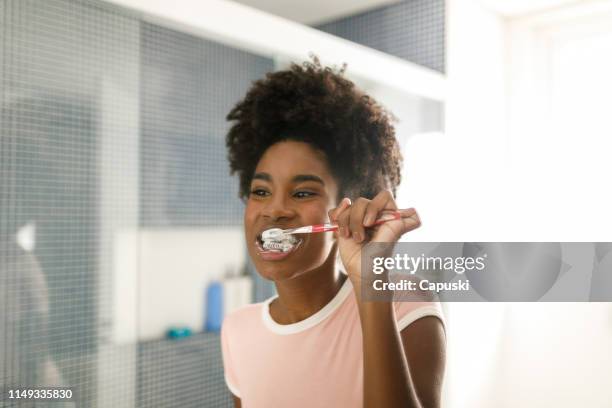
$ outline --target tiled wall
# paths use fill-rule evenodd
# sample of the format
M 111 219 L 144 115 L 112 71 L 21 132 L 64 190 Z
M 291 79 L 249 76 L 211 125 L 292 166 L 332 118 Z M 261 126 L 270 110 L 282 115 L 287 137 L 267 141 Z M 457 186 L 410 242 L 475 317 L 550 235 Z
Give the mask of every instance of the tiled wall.
M 4 0 L 0 2 L 0 75 L 2 94 L 0 125 L 0 386 L 38 384 L 74 386 L 80 407 L 178 406 L 229 406 L 230 400 L 223 381 L 217 334 L 199 335 L 184 343 L 113 344 L 111 337 L 113 309 L 112 258 L 115 232 L 146 227 L 187 227 L 240 225 L 242 205 L 237 198 L 237 181 L 229 176 L 224 143 L 226 113 L 253 81 L 274 67 L 271 60 L 142 22 L 140 16 L 95 0 Z M 35 248 L 29 253 L 15 243 L 15 232 L 28 222 L 35 226 Z M 171 394 L 168 384 L 177 385 Z M 169 395 L 179 398 L 171 404 Z
M 101 157 L 102 134 L 115 133 L 114 149 L 123 151 L 138 134 L 139 21 L 129 15 L 97 4 L 60 0 L 5 0 L 0 3 L 1 80 L 2 100 L 0 123 L 0 218 L 1 222 L 0 291 L 2 322 L 0 329 L 0 353 L 1 385 L 69 385 L 74 387 L 82 406 L 94 406 L 100 395 L 106 393 L 110 402 L 123 400 L 126 394 L 120 389 L 108 390 L 99 386 L 103 374 L 97 364 L 105 333 L 104 311 L 110 304 L 110 294 L 104 285 L 109 244 L 108 225 L 101 223 L 101 214 L 113 215 L 117 227 L 132 227 L 134 220 L 124 216 L 126 206 L 138 206 L 119 195 L 113 197 L 101 196 L 105 161 L 113 161 L 113 157 Z M 133 365 L 112 351 L 106 354 L 106 361 L 119 381 L 128 382 Z M 15 244 L 15 231 L 27 222 L 35 226 L 35 249 L 27 253 Z M 130 189 L 130 176 L 112 180 L 119 192 Z
M 226 387 L 223 375 L 223 365 L 220 347 L 220 339 L 218 335 L 210 334 L 198 334 L 190 338 L 179 341 L 159 340 L 143 342 L 139 347 L 139 378 L 138 395 L 139 407 L 170 407 L 191 408 L 214 407 L 234 407 L 230 395 L 225 391 Z
M 229 176 L 224 135 L 229 127 L 225 117 L 234 104 L 242 97 L 251 81 L 260 77 L 274 68 L 271 60 L 144 22 L 141 26 L 142 90 L 142 128 L 141 183 L 142 226 L 178 226 L 234 225 L 241 223 L 243 206 L 238 197 L 238 179 Z
M 141 23 L 141 122 L 142 126 L 141 151 L 141 227 L 182 227 L 240 225 L 242 221 L 243 204 L 238 198 L 238 180 L 229 176 L 224 135 L 229 127 L 225 117 L 235 102 L 242 98 L 251 82 L 274 68 L 271 60 L 148 23 Z M 165 340 L 144 342 L 138 346 L 138 407 L 221 407 L 233 405 L 225 387 L 218 335 L 202 334 L 187 340 L 176 342 Z M 271 287 L 258 278 L 256 295 Z
M 446 69 L 445 62 L 445 0 L 404 0 L 398 3 L 329 22 L 316 26 L 318 29 L 398 57 L 435 70 L 444 73 Z

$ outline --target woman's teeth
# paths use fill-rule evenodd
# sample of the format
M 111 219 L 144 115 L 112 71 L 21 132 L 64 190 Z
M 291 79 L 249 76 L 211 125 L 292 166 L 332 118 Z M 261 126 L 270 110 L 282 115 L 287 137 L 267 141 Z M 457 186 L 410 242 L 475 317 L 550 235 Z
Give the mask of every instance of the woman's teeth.
M 273 239 L 263 240 L 262 248 L 265 250 L 280 252 L 287 252 L 294 248 L 300 241 L 299 239 L 292 235 L 286 235 L 284 236 L 280 236 Z
M 269 250 L 277 250 L 283 252 L 285 252 L 289 250 L 293 245 L 288 243 L 280 242 L 271 242 L 267 241 L 263 243 L 263 248 Z

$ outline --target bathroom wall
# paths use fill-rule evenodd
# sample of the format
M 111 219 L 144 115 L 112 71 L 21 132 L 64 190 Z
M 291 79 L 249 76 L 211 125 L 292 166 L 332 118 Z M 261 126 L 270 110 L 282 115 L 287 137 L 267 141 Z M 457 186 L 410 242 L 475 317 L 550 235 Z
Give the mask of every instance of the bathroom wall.
M 155 340 L 141 340 L 147 317 L 157 327 L 182 322 L 175 317 L 157 314 L 142 301 L 152 295 L 157 308 L 178 304 L 196 311 L 196 322 L 185 319 L 198 332 L 203 324 L 203 294 L 207 279 L 224 274 L 224 260 L 244 264 L 244 248 L 233 231 L 240 231 L 242 206 L 237 197 L 237 182 L 229 174 L 224 148 L 225 114 L 254 80 L 273 68 L 272 60 L 145 23 L 140 15 L 98 1 L 60 0 L 11 0 L 0 2 L 0 81 L 2 91 L 0 125 L 0 298 L 0 362 L 1 386 L 44 384 L 74 386 L 79 406 L 227 406 L 230 402 L 223 380 L 217 334 L 197 334 L 186 343 L 173 343 L 162 339 L 158 330 Z M 214 235 L 216 245 L 238 248 L 201 261 L 204 267 L 189 266 L 190 260 L 212 256 L 197 247 L 207 248 L 211 228 L 229 233 Z M 180 256 L 164 248 L 181 241 L 185 227 L 198 237 L 190 254 Z M 156 236 L 156 254 L 172 268 L 143 268 L 153 260 L 142 237 Z M 163 273 L 177 285 L 150 293 Z M 181 280 L 201 285 L 191 297 L 185 296 Z M 19 230 L 33 250 L 25 251 L 15 240 Z
M 447 3 L 443 0 L 404 0 L 399 2 L 335 20 L 321 23 L 315 27 L 323 31 L 406 60 L 445 74 L 447 73 L 446 60 Z M 430 155 L 423 155 L 423 145 L 435 144 L 445 130 L 446 114 L 446 104 L 441 102 L 406 94 L 398 90 L 379 84 L 356 80 L 357 84 L 393 113 L 397 120 L 395 124 L 396 134 L 401 146 L 404 159 L 402 183 L 397 191 L 397 199 L 400 206 L 418 208 L 423 219 L 434 219 L 428 215 L 428 208 L 446 205 L 446 200 L 432 199 L 432 177 L 422 178 L 424 170 L 430 175 L 446 172 L 439 162 L 431 162 Z M 423 231 L 419 230 L 411 232 L 409 239 L 418 240 Z M 432 225 L 428 222 L 428 228 L 423 230 L 432 230 Z M 350 64 L 346 69 L 350 75 L 351 69 Z
M 446 0 L 405 0 L 400 2 L 361 13 L 316 25 L 320 30 L 401 58 L 443 73 L 446 71 L 445 45 L 446 11 Z
M 133 195 L 134 176 L 133 163 L 123 159 L 139 138 L 139 21 L 132 16 L 97 3 L 56 0 L 34 1 L 8 1 L 0 3 L 1 74 L 0 163 L 0 220 L 2 227 L 0 279 L 3 318 L 0 330 L 2 385 L 69 385 L 74 387 L 81 406 L 95 406 L 102 394 L 109 404 L 129 399 L 133 392 L 135 345 L 119 348 L 106 347 L 107 316 L 111 309 L 109 283 L 110 229 L 137 226 L 138 204 Z M 28 251 L 14 244 L 14 233 L 28 223 L 33 227 L 30 239 L 34 250 Z M 124 387 L 107 388 L 104 378 L 112 375 Z M 98 364 L 103 353 L 105 365 Z M 111 162 L 116 171 L 108 172 Z

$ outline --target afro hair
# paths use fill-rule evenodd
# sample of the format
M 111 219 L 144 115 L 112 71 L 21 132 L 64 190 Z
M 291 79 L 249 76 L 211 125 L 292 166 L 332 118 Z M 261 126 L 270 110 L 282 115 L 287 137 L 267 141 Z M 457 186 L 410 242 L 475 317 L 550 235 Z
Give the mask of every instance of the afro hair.
M 254 82 L 244 98 L 236 104 L 226 117 L 232 124 L 226 138 L 231 174 L 238 173 L 240 179 L 239 194 L 243 200 L 249 196 L 251 180 L 259 160 L 269 147 L 280 141 L 291 140 L 308 143 L 325 154 L 331 171 L 339 186 L 339 199 L 344 196 L 354 199 L 358 197 L 372 198 L 382 190 L 389 189 L 394 195 L 401 178 L 400 172 L 402 159 L 393 125 L 394 117 L 372 98 L 358 89 L 354 83 L 344 77 L 346 64 L 339 69 L 335 67 L 323 67 L 317 57 L 300 65 L 293 63 L 289 69 L 268 73 L 264 78 Z

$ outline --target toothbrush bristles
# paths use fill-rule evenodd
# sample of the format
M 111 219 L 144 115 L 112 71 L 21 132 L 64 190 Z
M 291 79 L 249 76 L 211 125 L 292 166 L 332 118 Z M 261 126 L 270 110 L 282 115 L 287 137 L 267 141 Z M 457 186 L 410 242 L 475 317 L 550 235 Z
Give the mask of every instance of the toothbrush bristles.
M 262 233 L 262 238 L 263 240 L 267 240 L 279 238 L 284 234 L 283 230 L 279 228 L 273 228 L 267 230 Z

